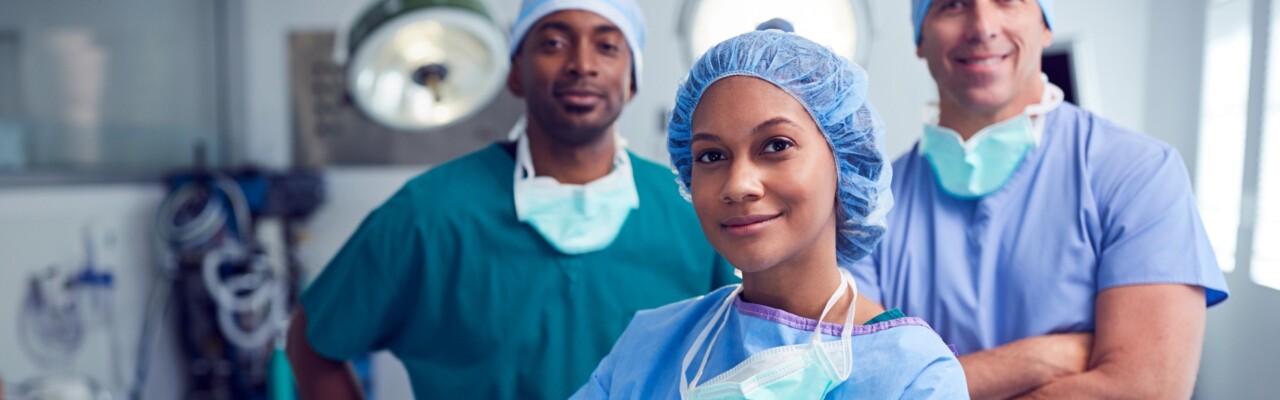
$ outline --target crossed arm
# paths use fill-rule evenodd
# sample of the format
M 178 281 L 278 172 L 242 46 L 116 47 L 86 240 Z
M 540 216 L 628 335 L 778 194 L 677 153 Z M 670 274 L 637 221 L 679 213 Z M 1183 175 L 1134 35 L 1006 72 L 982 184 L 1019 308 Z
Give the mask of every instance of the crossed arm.
M 1202 288 L 1175 284 L 1156 284 L 1115 287 L 1102 291 L 1096 299 L 1096 333 L 1057 334 L 1027 338 L 996 348 L 963 356 L 959 359 L 965 369 L 971 395 L 975 399 L 1038 398 L 1138 398 L 1145 399 L 1190 398 L 1193 389 L 1205 330 L 1205 296 Z

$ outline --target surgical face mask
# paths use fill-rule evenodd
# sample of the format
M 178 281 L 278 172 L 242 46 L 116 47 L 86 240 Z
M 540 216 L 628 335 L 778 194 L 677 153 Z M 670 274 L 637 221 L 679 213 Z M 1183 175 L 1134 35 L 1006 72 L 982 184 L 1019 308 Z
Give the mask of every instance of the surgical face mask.
M 550 244 L 559 251 L 566 254 L 581 254 L 597 251 L 608 247 L 617 237 L 631 210 L 640 207 L 629 158 L 620 137 L 615 153 L 612 171 L 606 176 L 584 185 L 563 184 L 550 177 L 539 177 L 535 175 L 527 135 L 520 135 L 517 144 L 517 159 L 514 178 L 514 196 L 516 213 L 519 220 L 529 224 Z
M 820 322 L 844 294 L 846 288 L 851 286 L 853 294 L 840 339 L 835 341 L 821 341 L 821 323 L 816 324 L 809 343 L 773 348 L 754 354 L 738 365 L 701 385 L 698 385 L 713 347 L 728 318 L 729 309 L 742 290 L 741 285 L 727 297 L 693 343 L 682 362 L 680 391 L 682 399 L 821 399 L 849 378 L 852 365 L 852 327 L 857 297 L 856 285 L 846 270 L 840 270 L 842 283 L 829 299 L 819 319 Z M 686 372 L 705 341 L 713 326 L 717 326 L 691 384 L 687 379 Z
M 1061 104 L 1063 96 L 1061 89 L 1047 81 L 1047 77 L 1042 76 L 1045 87 L 1041 102 L 1027 107 L 1024 113 L 1013 118 L 982 129 L 966 141 L 955 131 L 935 124 L 926 124 L 921 144 L 921 153 L 931 164 L 940 187 L 951 196 L 964 199 L 981 198 L 997 191 L 1006 184 L 1029 151 L 1037 146 L 1043 131 L 1043 116 Z
M 925 158 L 931 163 L 940 186 L 949 194 L 959 198 L 980 198 L 998 190 L 1007 182 L 1029 150 L 1036 145 L 1032 132 L 1033 125 L 1029 117 L 1022 115 L 1015 118 L 983 129 L 965 142 L 956 131 L 934 125 L 926 125 L 921 147 Z

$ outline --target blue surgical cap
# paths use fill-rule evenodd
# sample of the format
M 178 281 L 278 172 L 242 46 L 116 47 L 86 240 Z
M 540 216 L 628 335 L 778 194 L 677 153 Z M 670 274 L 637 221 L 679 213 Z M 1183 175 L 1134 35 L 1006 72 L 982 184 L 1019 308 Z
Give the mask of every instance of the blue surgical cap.
M 914 26 L 915 42 L 918 46 L 920 42 L 923 22 L 931 5 L 934 0 L 912 0 L 912 18 Z M 1052 31 L 1053 28 L 1053 13 L 1054 0 L 1037 0 L 1041 8 L 1043 17 L 1046 24 Z
M 509 46 L 509 56 L 515 55 L 529 30 L 542 18 L 556 12 L 566 10 L 582 10 L 592 12 L 610 21 L 622 32 L 630 48 L 633 62 L 632 76 L 634 85 L 638 90 L 643 62 L 642 51 L 647 35 L 644 16 L 638 4 L 633 0 L 523 0 L 520 12 L 512 27 Z
M 733 76 L 750 76 L 769 82 L 791 95 L 807 110 L 822 132 L 833 152 L 838 180 L 837 261 L 846 267 L 870 252 L 885 232 L 885 216 L 893 203 L 890 187 L 892 172 L 883 147 L 883 125 L 877 113 L 867 101 L 868 78 L 863 69 L 829 49 L 795 34 L 774 30 L 748 32 L 711 47 L 697 62 L 677 90 L 674 109 L 668 125 L 668 148 L 681 191 L 688 199 L 693 157 L 691 150 L 691 120 L 695 109 L 706 90 L 720 79 Z

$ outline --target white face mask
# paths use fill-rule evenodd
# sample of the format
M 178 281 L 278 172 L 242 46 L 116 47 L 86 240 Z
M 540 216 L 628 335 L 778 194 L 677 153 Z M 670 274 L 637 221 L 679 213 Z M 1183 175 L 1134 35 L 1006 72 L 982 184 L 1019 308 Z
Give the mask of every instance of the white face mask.
M 852 368 L 852 335 L 857 296 L 856 282 L 841 268 L 841 284 L 828 301 L 814 329 L 810 343 L 772 348 L 755 354 L 726 372 L 698 386 L 713 346 L 728 318 L 728 309 L 743 289 L 741 285 L 728 296 L 700 333 L 685 356 L 680 372 L 681 382 L 681 399 L 821 399 L 849 378 Z M 821 341 L 821 322 L 844 293 L 846 287 L 852 287 L 853 295 L 839 341 Z M 716 328 L 692 383 L 688 382 L 686 372 L 714 325 Z
M 625 150 L 625 143 L 619 138 L 613 161 L 613 169 L 608 175 L 584 185 L 562 184 L 552 177 L 536 177 L 526 134 L 520 134 L 517 144 L 516 164 L 514 174 L 514 193 L 515 207 L 518 219 L 533 226 L 546 241 L 564 254 L 581 254 L 600 250 L 609 246 L 617 237 L 631 210 L 640 207 L 629 156 Z M 523 126 L 518 124 L 517 129 L 523 130 Z

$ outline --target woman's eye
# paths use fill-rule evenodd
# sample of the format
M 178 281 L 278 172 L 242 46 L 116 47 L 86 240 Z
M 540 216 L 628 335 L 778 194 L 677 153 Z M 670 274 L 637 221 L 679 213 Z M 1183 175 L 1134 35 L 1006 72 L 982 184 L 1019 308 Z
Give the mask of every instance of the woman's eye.
M 716 151 L 709 151 L 702 153 L 698 156 L 697 161 L 700 163 L 711 163 L 725 160 L 724 154 Z
M 792 142 L 782 139 L 774 139 L 767 143 L 764 148 L 764 153 L 771 153 L 780 152 L 794 146 Z

